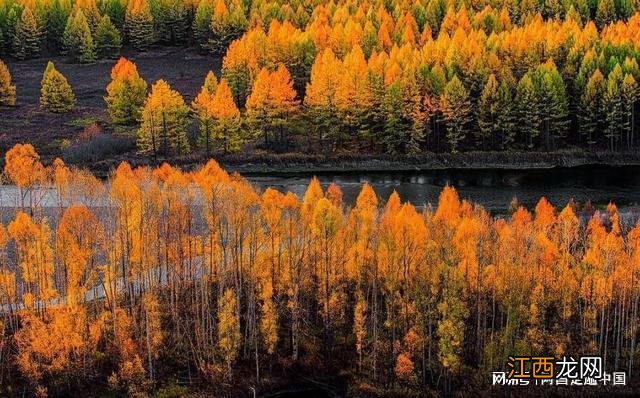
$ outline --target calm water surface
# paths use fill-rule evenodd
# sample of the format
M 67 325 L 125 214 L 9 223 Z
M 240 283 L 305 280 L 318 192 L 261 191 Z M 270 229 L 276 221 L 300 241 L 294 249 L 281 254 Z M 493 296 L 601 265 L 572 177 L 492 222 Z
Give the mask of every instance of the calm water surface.
M 615 202 L 623 212 L 640 216 L 640 166 L 613 167 L 609 166 L 580 166 L 582 167 L 524 170 L 489 169 L 483 170 L 449 169 L 443 170 L 383 172 L 362 171 L 315 173 L 243 173 L 245 177 L 260 191 L 272 187 L 284 192 L 290 191 L 302 198 L 311 178 L 316 175 L 325 188 L 331 183 L 337 183 L 342 189 L 345 203 L 349 206 L 353 204 L 364 183 L 371 184 L 383 204 L 395 189 L 402 199 L 420 207 L 429 204 L 436 204 L 441 190 L 448 184 L 456 187 L 461 197 L 482 205 L 494 214 L 504 213 L 514 198 L 527 207 L 532 208 L 542 196 L 558 207 L 562 207 L 572 199 L 580 204 L 590 201 L 595 207 L 604 206 L 610 202 Z M 0 208 L 12 208 L 20 204 L 17 187 L 3 184 L 0 188 Z M 57 195 L 54 188 L 43 188 L 36 194 L 36 201 L 43 207 L 57 207 Z
M 337 172 L 316 174 L 324 188 L 333 182 L 342 188 L 346 202 L 352 205 L 364 182 L 370 183 L 383 202 L 395 189 L 401 198 L 418 206 L 437 203 L 438 196 L 444 186 L 448 184 L 454 186 L 462 197 L 481 204 L 494 213 L 505 212 L 513 198 L 528 207 L 533 207 L 540 197 L 544 196 L 557 206 L 563 206 L 572 199 L 580 203 L 588 201 L 597 206 L 605 205 L 611 201 L 615 203 L 622 209 L 633 209 L 640 204 L 640 166 L 579 166 L 581 167 L 523 170 L 488 169 L 483 170 L 448 169 L 444 170 L 387 172 Z M 291 191 L 302 196 L 313 173 L 294 173 L 244 174 L 251 181 L 260 188 L 273 187 L 282 191 Z

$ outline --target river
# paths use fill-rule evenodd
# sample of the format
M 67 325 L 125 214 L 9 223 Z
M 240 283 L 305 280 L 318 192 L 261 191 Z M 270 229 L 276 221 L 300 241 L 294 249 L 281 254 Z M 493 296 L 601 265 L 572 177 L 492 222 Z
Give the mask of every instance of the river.
M 640 166 L 619 166 L 590 165 L 567 168 L 528 169 L 455 169 L 403 171 L 362 171 L 307 173 L 288 172 L 280 173 L 245 173 L 246 177 L 260 188 L 273 187 L 282 191 L 291 191 L 302 197 L 310 179 L 315 174 L 325 188 L 333 182 L 339 185 L 343 191 L 345 202 L 349 204 L 353 203 L 363 183 L 370 183 L 383 203 L 395 189 L 402 199 L 410 202 L 417 206 L 422 206 L 429 203 L 435 204 L 443 187 L 448 184 L 456 187 L 461 197 L 480 204 L 493 213 L 498 214 L 506 212 L 513 197 L 527 207 L 532 208 L 543 195 L 556 206 L 562 207 L 572 199 L 581 204 L 589 201 L 595 206 L 603 206 L 612 201 L 622 209 L 635 210 L 636 205 L 640 205 Z
M 284 192 L 290 191 L 302 198 L 311 178 L 316 175 L 325 189 L 332 182 L 341 186 L 345 203 L 352 206 L 362 186 L 366 182 L 372 185 L 383 204 L 391 193 L 396 190 L 403 201 L 408 201 L 420 208 L 429 203 L 436 204 L 441 190 L 448 184 L 455 187 L 461 197 L 482 205 L 493 214 L 500 215 L 505 214 L 513 198 L 531 210 L 542 196 L 558 207 L 563 207 L 572 199 L 581 205 L 588 201 L 595 207 L 602 207 L 611 202 L 616 203 L 623 214 L 638 218 L 640 214 L 640 166 L 595 166 L 591 165 L 567 168 L 525 169 L 454 169 L 399 171 L 360 171 L 243 173 L 245 177 L 260 191 L 272 187 Z M 0 187 L 0 207 L 13 207 L 19 204 L 19 195 L 15 186 L 5 185 Z M 57 206 L 57 195 L 54 189 L 40 190 L 37 201 L 43 207 Z

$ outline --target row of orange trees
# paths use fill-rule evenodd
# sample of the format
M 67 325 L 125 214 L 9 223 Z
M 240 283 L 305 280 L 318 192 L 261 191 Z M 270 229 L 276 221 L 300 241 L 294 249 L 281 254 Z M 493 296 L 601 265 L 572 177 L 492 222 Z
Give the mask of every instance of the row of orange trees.
M 539 15 L 531 17 L 522 26 L 514 25 L 503 11 L 501 29 L 487 33 L 477 18 L 472 21 L 465 8 L 451 9 L 445 14 L 437 37 L 426 25 L 420 38 L 410 32 L 419 31 L 417 22 L 408 14 L 396 24 L 382 7 L 368 16 L 382 22 L 377 31 L 361 7 L 348 14 L 334 10 L 333 19 L 318 10 L 318 20 L 301 29 L 290 22 L 273 21 L 267 29 L 259 25 L 231 44 L 224 58 L 219 88 L 213 74 L 208 75 L 194 105 L 199 121 L 202 147 L 238 151 L 245 142 L 256 139 L 265 142 L 263 146 L 290 149 L 292 142 L 309 149 L 330 146 L 337 150 L 419 154 L 424 150 L 510 150 L 514 149 L 551 150 L 570 144 L 577 144 L 585 148 L 634 149 L 638 140 L 636 132 L 640 71 L 637 60 L 639 16 L 635 15 L 626 22 L 613 22 L 599 32 L 593 20 L 583 24 L 575 18 L 545 20 Z M 153 132 L 165 134 L 160 115 L 146 114 L 140 149 L 156 153 L 159 146 L 153 140 Z M 162 152 L 187 150 L 184 128 L 179 124 L 168 135 L 177 137 Z M 183 121 L 186 110 L 183 102 L 166 101 L 175 105 L 170 113 L 159 111 Z M 386 29 L 405 29 L 397 41 L 391 39 Z M 149 124 L 149 117 L 155 118 L 156 128 Z M 158 87 L 159 92 L 167 92 L 166 87 Z
M 395 43 L 416 43 L 430 33 L 449 28 L 448 13 L 462 8 L 474 24 L 489 33 L 501 31 L 513 22 L 522 25 L 538 13 L 546 19 L 571 19 L 584 22 L 594 20 L 600 29 L 612 22 L 629 18 L 639 7 L 631 0 L 599 0 L 595 1 L 571 0 L 551 4 L 536 2 L 513 3 L 508 1 L 481 1 L 466 3 L 455 0 L 421 0 L 412 2 L 392 1 L 337 1 L 333 2 L 301 0 L 285 1 L 256 0 L 252 1 L 224 0 L 3 0 L 0 4 L 0 50 L 21 58 L 37 56 L 43 48 L 64 53 L 75 50 L 86 55 L 88 46 L 106 44 L 118 51 L 122 38 L 137 49 L 145 50 L 153 43 L 176 45 L 195 43 L 205 50 L 223 54 L 229 43 L 257 25 L 267 27 L 273 21 L 288 21 L 302 29 L 315 24 L 335 41 L 346 35 L 348 41 L 364 33 L 368 49 L 379 46 L 389 48 Z M 81 62 L 95 61 L 95 53 L 93 58 L 75 58 Z M 78 42 L 68 42 L 74 36 Z
M 141 392 L 178 375 L 191 374 L 193 379 L 214 382 L 221 387 L 254 381 L 259 388 L 289 367 L 340 370 L 350 373 L 361 388 L 403 388 L 415 391 L 486 386 L 488 372 L 502 369 L 508 354 L 603 355 L 607 367 L 635 374 L 638 330 L 640 228 L 622 224 L 614 204 L 588 218 L 579 217 L 573 204 L 557 210 L 543 197 L 532 212 L 520 206 L 507 218 L 490 216 L 482 207 L 460 199 L 452 187 L 443 188 L 438 204 L 419 210 L 394 194 L 383 202 L 366 183 L 354 204 L 344 203 L 338 185 L 323 187 L 313 178 L 303 197 L 270 189 L 260 193 L 238 174 L 229 175 L 214 161 L 188 173 L 165 164 L 156 169 L 131 167 L 123 162 L 105 183 L 58 160 L 44 168 L 31 145 L 17 145 L 6 153 L 5 175 L 18 189 L 0 232 L 0 306 L 1 310 L 0 385 L 4 394 L 26 386 L 42 394 L 68 394 L 90 384 L 132 393 Z
M 461 149 L 534 149 L 553 150 L 571 143 L 589 148 L 630 149 L 636 146 L 637 84 L 638 15 L 631 16 L 627 21 L 617 21 L 598 29 L 594 21 L 568 13 L 564 19 L 545 19 L 537 13 L 517 25 L 505 8 L 500 13 L 490 9 L 471 16 L 466 8 L 449 8 L 438 27 L 421 23 L 408 11 L 395 19 L 383 8 L 333 8 L 320 5 L 315 17 L 303 29 L 290 22 L 272 22 L 267 29 L 261 26 L 252 29 L 230 45 L 224 58 L 222 74 L 229 82 L 237 104 L 243 104 L 249 96 L 262 68 L 274 71 L 283 63 L 290 73 L 311 131 L 319 140 L 339 148 L 352 147 L 403 153 L 418 153 L 424 149 L 455 151 Z M 262 123 L 267 133 L 278 131 L 280 127 Z M 295 133 L 295 127 L 285 131 Z

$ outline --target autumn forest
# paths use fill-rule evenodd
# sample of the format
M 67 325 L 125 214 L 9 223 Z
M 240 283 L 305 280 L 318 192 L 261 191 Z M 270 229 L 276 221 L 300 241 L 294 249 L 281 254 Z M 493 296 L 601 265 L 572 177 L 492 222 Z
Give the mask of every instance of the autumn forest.
M 138 396 L 174 380 L 225 396 L 249 394 L 247 383 L 264 392 L 290 374 L 337 374 L 336 367 L 349 379 L 351 397 L 397 390 L 405 394 L 488 388 L 488 372 L 502 368 L 507 355 L 547 353 L 554 355 L 600 353 L 609 365 L 635 376 L 640 298 L 640 227 L 621 223 L 615 204 L 601 211 L 585 212 L 572 203 L 557 209 L 543 197 L 532 211 L 516 206 L 507 217 L 493 217 L 480 206 L 460 199 L 453 188 L 445 187 L 437 204 L 418 209 L 395 194 L 381 199 L 365 183 L 353 207 L 344 203 L 339 186 L 322 187 L 314 178 L 302 197 L 269 189 L 259 193 L 239 175 L 226 173 L 214 160 L 189 173 L 168 166 L 133 169 L 123 162 L 104 183 L 85 171 L 69 167 L 59 160 L 45 168 L 31 145 L 17 145 L 6 153 L 4 175 L 17 189 L 12 203 L 4 203 L 4 223 L 0 228 L 0 358 L 0 384 L 4 396 L 26 391 L 39 395 L 65 396 L 91 388 Z
M 342 186 L 312 178 L 301 195 L 278 185 L 258 187 L 223 161 L 231 158 L 249 163 L 256 153 L 283 162 L 296 155 L 387 156 L 406 166 L 412 158 L 446 156 L 452 169 L 466 153 L 483 163 L 487 154 L 537 157 L 574 152 L 631 157 L 639 162 L 640 2 L 633 0 L 0 0 L 0 153 L 4 155 L 0 184 L 0 396 L 266 397 L 315 396 L 376 397 L 448 396 L 511 393 L 491 385 L 491 373 L 503 370 L 510 355 L 601 356 L 607 369 L 623 370 L 630 383 L 615 392 L 633 392 L 638 384 L 640 309 L 640 227 L 636 203 L 552 203 L 542 196 L 536 204 L 514 202 L 502 212 L 491 212 L 462 193 L 464 184 L 435 183 L 440 196 L 435 203 L 418 203 L 396 193 L 380 196 L 366 178 L 359 181 L 357 199 L 345 199 Z M 165 50 L 183 57 L 162 65 L 159 54 Z M 195 84 L 190 69 L 200 62 L 207 67 Z M 98 170 L 96 153 L 108 153 L 109 166 Z M 571 396 L 583 392 L 559 387 L 545 391 Z
M 113 67 L 111 84 L 104 88 L 109 127 L 135 134 L 139 153 L 166 157 L 195 152 L 207 154 L 241 151 L 248 142 L 275 151 L 312 151 L 325 150 L 416 155 L 424 151 L 548 151 L 576 147 L 590 150 L 631 151 L 637 146 L 640 15 L 634 0 L 500 1 L 463 2 L 444 0 L 403 1 L 351 1 L 131 0 L 2 0 L 0 10 L 0 48 L 11 60 L 62 54 L 68 62 L 87 63 L 118 57 L 123 46 L 142 52 L 153 46 L 195 46 L 202 53 L 222 58 L 222 69 L 202 77 L 202 90 L 192 100 L 187 100 L 166 81 L 146 82 L 131 62 L 123 58 Z M 43 72 L 40 99 L 42 109 L 55 113 L 71 112 L 77 104 L 73 88 L 52 62 Z M 10 106 L 20 99 L 6 64 L 0 64 L 0 103 Z

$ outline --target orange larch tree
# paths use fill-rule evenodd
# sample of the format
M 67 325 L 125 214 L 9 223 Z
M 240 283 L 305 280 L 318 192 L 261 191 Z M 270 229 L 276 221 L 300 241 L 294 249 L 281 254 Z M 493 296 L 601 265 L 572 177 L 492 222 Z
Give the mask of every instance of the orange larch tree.
M 264 139 L 266 145 L 270 145 L 271 140 L 277 140 L 281 148 L 287 145 L 287 135 L 293 123 L 291 119 L 295 116 L 299 104 L 290 74 L 284 64 L 280 64 L 275 72 L 270 72 L 264 67 L 256 76 L 251 93 L 247 99 L 246 107 L 249 123 L 254 126 L 254 130 Z

